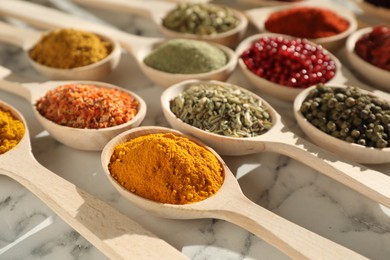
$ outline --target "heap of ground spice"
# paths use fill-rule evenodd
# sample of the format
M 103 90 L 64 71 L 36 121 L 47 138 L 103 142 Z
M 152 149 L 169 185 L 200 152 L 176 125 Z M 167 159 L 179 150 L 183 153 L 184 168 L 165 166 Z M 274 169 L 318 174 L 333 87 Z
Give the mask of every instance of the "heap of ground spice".
M 126 189 L 134 193 L 139 196 L 162 203 L 177 204 L 187 204 L 197 202 L 208 198 L 216 193 L 222 185 L 224 178 L 223 168 L 217 157 L 211 151 L 185 137 L 169 133 L 155 133 L 137 137 L 127 142 L 119 144 L 115 146 L 108 166 L 110 173 L 115 180 Z
M 93 33 L 89 32 L 72 29 L 61 29 L 48 32 L 29 52 L 29 57 L 38 63 L 46 66 L 55 68 L 66 69 L 81 67 L 95 63 L 103 59 L 109 55 L 113 48 L 112 44 L 106 40 Z
M 8 151 L 17 145 L 25 134 L 25 128 L 23 122 L 15 118 L 11 113 L 0 108 L 0 155 Z
M 100 87 L 94 85 L 82 84 L 69 84 L 60 86 L 48 92 L 36 102 L 36 107 L 40 114 L 46 118 L 58 124 L 76 128 L 85 128 L 92 129 L 105 128 L 120 125 L 129 121 L 137 114 L 139 102 L 132 96 L 128 93 L 119 89 Z
M 309 38 L 313 39 L 332 36 L 343 32 L 347 30 L 349 26 L 349 22 L 345 19 L 334 12 L 330 10 L 316 7 L 294 7 L 271 14 L 265 23 L 265 29 L 270 32 L 284 34 L 302 38 Z
M 228 63 L 228 58 L 222 49 L 206 42 L 196 40 L 182 39 L 173 39 L 165 42 L 150 53 L 143 61 L 146 65 L 155 69 L 169 73 L 186 74 L 191 74 L 204 73 L 219 69 Z

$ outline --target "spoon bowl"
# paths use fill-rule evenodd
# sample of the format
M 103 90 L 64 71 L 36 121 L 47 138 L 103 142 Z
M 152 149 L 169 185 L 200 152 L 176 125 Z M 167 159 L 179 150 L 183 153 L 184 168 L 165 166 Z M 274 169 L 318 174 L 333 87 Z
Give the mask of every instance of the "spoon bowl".
M 314 86 L 304 90 L 298 95 L 294 102 L 294 114 L 299 126 L 313 143 L 327 150 L 331 151 L 337 155 L 348 160 L 366 164 L 376 164 L 389 163 L 390 159 L 390 148 L 372 148 L 352 143 L 347 142 L 332 136 L 318 129 L 305 118 L 300 111 L 301 105 L 309 94 L 316 87 Z M 337 85 L 333 84 L 328 87 L 337 88 L 345 88 L 345 85 Z M 365 93 L 371 93 L 362 89 L 361 91 Z
M 355 31 L 357 27 L 357 23 L 356 19 L 353 14 L 339 6 L 332 3 L 328 3 L 325 1 L 306 1 L 292 5 L 275 6 L 261 8 L 251 9 L 245 12 L 249 19 L 257 29 L 261 32 L 268 32 L 265 27 L 265 22 L 267 21 L 271 14 L 280 11 L 298 7 L 309 7 L 322 8 L 330 10 L 334 12 L 345 19 L 349 22 L 349 26 L 347 30 L 341 33 L 331 36 L 327 37 L 315 38 L 307 39 L 310 41 L 317 44 L 321 45 L 329 51 L 334 53 L 341 49 L 344 45 L 347 38 L 351 33 Z
M 294 2 L 273 0 L 239 0 L 240 2 L 253 5 L 257 7 L 270 7 L 279 6 L 292 5 L 309 1 L 312 1 L 310 0 L 303 0 Z
M 236 67 L 237 61 L 237 57 L 234 51 L 227 47 L 223 45 L 212 43 L 211 44 L 220 49 L 224 52 L 227 58 L 227 64 L 220 68 L 209 72 L 201 73 L 190 74 L 170 73 L 158 70 L 148 66 L 143 61 L 148 54 L 159 45 L 167 41 L 160 41 L 155 43 L 148 46 L 146 45 L 135 53 L 139 65 L 144 74 L 156 84 L 166 88 L 170 86 L 179 82 L 192 79 L 205 80 L 214 80 L 225 81 L 233 72 Z
M 263 92 L 282 100 L 293 101 L 298 94 L 304 90 L 304 88 L 294 88 L 275 83 L 259 76 L 247 68 L 247 67 L 241 58 L 238 59 L 238 64 L 240 68 L 243 73 L 254 86 L 259 89 Z M 282 37 L 286 39 L 294 39 L 297 37 L 290 37 L 292 36 L 270 33 L 260 33 L 248 37 L 241 42 L 236 49 L 236 54 L 239 58 L 245 50 L 249 49 L 252 43 L 263 37 Z M 341 83 L 345 80 L 341 72 L 342 63 L 331 53 L 325 49 L 323 49 L 323 52 L 329 55 L 336 65 L 336 69 L 334 77 L 327 83 Z M 308 41 L 314 46 L 318 44 Z
M 161 104 L 164 115 L 171 126 L 185 134 L 193 136 L 199 139 L 222 155 L 238 156 L 260 152 L 273 152 L 288 156 L 305 164 L 321 173 L 382 204 L 390 206 L 390 192 L 387 185 L 390 185 L 390 179 L 386 175 L 368 168 L 346 158 L 344 150 L 351 144 L 346 143 L 328 151 L 309 142 L 298 136 L 289 130 L 278 113 L 265 101 L 260 97 L 255 94 L 243 89 L 256 98 L 267 108 L 272 120 L 272 127 L 266 132 L 258 136 L 241 138 L 225 136 L 212 133 L 198 128 L 185 123 L 173 114 L 170 108 L 170 101 L 189 86 L 200 83 L 214 85 L 216 84 L 229 87 L 231 84 L 223 82 L 211 81 L 197 81 L 193 80 L 182 82 L 172 86 L 164 91 L 161 97 Z M 390 161 L 387 150 L 382 155 L 365 160 L 365 156 L 359 157 L 359 151 L 355 158 L 366 163 L 376 164 Z M 329 143 L 333 142 L 334 137 L 326 135 L 321 137 L 325 143 Z M 314 128 L 308 130 L 304 129 L 306 131 L 318 132 L 321 130 Z M 294 110 L 298 109 L 298 100 L 295 105 Z M 296 116 L 300 111 L 295 111 Z M 301 125 L 306 128 L 306 123 Z M 352 148 L 351 153 L 356 152 Z M 351 157 L 350 153 L 347 157 Z
M 0 109 L 8 111 L 25 125 L 25 134 L 18 144 L 10 150 L 0 155 L 0 174 L 5 175 L 13 179 L 22 185 L 38 197 L 67 223 L 102 252 L 110 259 L 137 258 L 146 257 L 145 252 L 148 252 L 147 256 L 157 259 L 163 257 L 175 259 L 186 259 L 181 253 L 164 241 L 158 238 L 153 234 L 112 207 L 79 188 L 45 168 L 36 161 L 32 154 L 31 150 L 30 139 L 26 122 L 21 113 L 8 104 L 0 101 Z
M 357 54 L 354 49 L 357 41 L 364 35 L 373 31 L 373 27 L 366 28 L 360 29 L 350 35 L 347 40 L 346 45 L 346 52 L 349 63 L 351 67 L 359 73 L 363 77 L 374 85 L 388 92 L 390 89 L 389 83 L 390 81 L 390 71 L 380 68 L 366 61 Z
M 101 155 L 102 165 L 107 177 L 117 190 L 121 194 L 132 203 L 148 212 L 161 217 L 179 219 L 208 218 L 217 218 L 229 221 L 242 227 L 248 230 L 293 258 L 307 258 L 311 259 L 326 255 L 330 258 L 343 255 L 345 257 L 349 256 L 360 257 L 355 253 L 290 222 L 263 208 L 252 202 L 244 196 L 234 176 L 223 161 L 219 155 L 199 141 L 184 135 L 177 131 L 171 129 L 160 127 L 141 127 L 123 133 L 111 140 L 104 148 Z M 222 186 L 216 194 L 202 201 L 190 204 L 177 205 L 160 203 L 140 197 L 123 188 L 111 175 L 108 166 L 115 146 L 140 136 L 154 133 L 172 133 L 176 135 L 183 136 L 211 151 L 221 163 L 224 173 L 224 181 Z
M 92 64 L 80 67 L 65 69 L 50 67 L 39 63 L 32 59 L 29 54 L 29 50 L 35 46 L 40 41 L 42 37 L 51 32 L 40 33 L 40 32 L 24 28 L 15 27 L 6 23 L 0 22 L 0 41 L 12 44 L 22 48 L 25 52 L 27 59 L 34 69 L 47 78 L 54 80 L 99 80 L 104 78 L 110 74 L 115 69 L 119 63 L 121 55 L 121 48 L 118 42 L 101 34 L 95 33 L 94 34 L 111 43 L 112 50 L 108 56 L 101 60 Z
M 222 49 L 230 59 L 226 65 L 219 69 L 207 73 L 193 74 L 177 74 L 160 71 L 150 68 L 144 64 L 143 59 L 157 46 L 168 40 L 160 39 L 162 38 L 143 37 L 130 34 L 111 27 L 87 21 L 60 11 L 23 1 L 13 0 L 4 0 L 0 6 L 0 13 L 12 16 L 28 22 L 40 28 L 48 29 L 61 28 L 69 28 L 69 26 L 89 31 L 100 32 L 103 34 L 110 35 L 111 38 L 116 39 L 125 50 L 135 58 L 140 67 L 150 80 L 156 84 L 165 88 L 189 78 L 194 79 L 201 79 L 210 80 L 215 79 L 222 80 L 226 80 L 233 71 L 236 65 L 237 58 L 233 51 L 229 48 L 225 47 L 221 47 Z M 216 45 L 217 47 L 221 45 Z
M 168 38 L 181 38 L 199 40 L 224 45 L 232 48 L 236 46 L 244 36 L 248 25 L 248 20 L 244 14 L 237 10 L 229 7 L 233 15 L 239 19 L 240 23 L 234 28 L 226 32 L 206 35 L 201 35 L 189 33 L 183 33 L 174 31 L 169 29 L 163 25 L 163 20 L 171 10 L 173 10 L 179 3 L 174 3 L 163 1 L 153 1 L 154 8 L 150 8 L 150 2 L 139 0 L 125 1 L 127 0 L 100 0 L 94 1 L 72 0 L 75 2 L 84 6 L 100 8 L 105 10 L 109 10 L 139 15 L 142 15 L 148 18 L 157 25 L 161 32 Z M 209 3 L 200 3 L 204 5 Z M 201 1 L 195 1 L 199 3 Z
M 4 90 L 23 97 L 31 103 L 36 118 L 49 133 L 58 141 L 70 147 L 81 150 L 92 151 L 100 151 L 111 138 L 126 130 L 139 126 L 142 122 L 146 114 L 146 104 L 143 99 L 136 94 L 132 92 L 107 83 L 88 81 L 51 81 L 43 83 L 25 83 L 21 84 L 4 80 L 0 80 L 0 89 Z M 123 124 L 111 127 L 95 129 L 77 128 L 60 125 L 49 120 L 40 114 L 36 109 L 35 105 L 38 99 L 50 90 L 54 89 L 65 84 L 90 84 L 105 88 L 114 88 L 128 93 L 138 101 L 138 111 L 134 118 Z

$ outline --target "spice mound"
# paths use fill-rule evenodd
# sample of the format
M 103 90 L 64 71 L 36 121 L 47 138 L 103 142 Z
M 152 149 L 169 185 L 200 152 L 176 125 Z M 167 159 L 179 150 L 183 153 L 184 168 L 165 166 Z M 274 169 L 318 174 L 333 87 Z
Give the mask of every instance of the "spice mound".
M 112 44 L 106 40 L 93 33 L 71 29 L 61 29 L 52 31 L 45 35 L 29 52 L 29 56 L 36 62 L 49 67 L 63 69 L 68 69 L 80 67 L 95 63 L 103 59 L 109 55 L 113 48 Z
M 379 26 L 375 26 L 371 32 L 364 35 L 356 42 L 354 50 L 360 57 L 373 65 L 385 70 L 390 71 L 390 27 L 381 25 Z
M 262 37 L 256 41 L 246 50 L 241 54 L 241 58 L 248 69 L 260 77 L 281 85 L 294 88 L 304 88 L 321 83 L 325 83 L 332 79 L 336 72 L 336 63 L 326 51 L 319 45 L 314 46 L 305 39 L 288 39 L 281 37 Z
M 191 86 L 170 101 L 170 108 L 173 114 L 184 122 L 193 126 L 209 132 L 221 135 L 233 137 L 251 137 L 263 134 L 269 130 L 272 126 L 272 119 L 267 109 L 260 100 L 254 97 L 249 92 L 232 85 L 227 86 L 219 85 L 196 84 Z
M 171 11 L 163 18 L 162 23 L 165 28 L 178 32 L 201 35 L 208 35 L 222 33 L 234 29 L 239 25 L 240 21 L 234 14 L 230 8 L 211 4 L 195 4 L 183 3 L 177 5 L 176 8 Z
M 195 143 L 187 138 L 168 133 L 164 134 L 152 134 L 141 136 L 124 143 L 115 146 L 108 168 L 114 179 L 121 185 L 128 190 L 140 196 L 157 202 L 173 204 L 187 204 L 197 202 L 205 199 L 216 193 L 222 185 L 224 177 L 223 169 L 218 159 L 207 149 Z
M 365 93 L 360 89 L 356 87 L 338 88 L 322 85 L 318 85 L 307 97 L 301 106 L 300 110 L 304 117 L 313 125 L 324 132 L 332 136 L 348 142 L 370 147 L 381 148 L 390 147 L 390 104 L 386 101 Z
M 193 40 L 181 39 L 174 39 L 166 42 L 154 50 L 144 59 L 144 63 L 150 67 L 164 72 L 182 74 L 191 74 L 204 73 L 219 69 L 227 64 L 228 58 L 226 54 L 219 48 L 205 42 Z
M 17 145 L 25 134 L 25 128 L 23 122 L 15 118 L 11 113 L 0 108 L 0 155 L 10 150 Z
M 85 128 L 92 129 L 105 128 L 120 125 L 129 121 L 137 115 L 139 102 L 132 96 L 128 93 L 118 89 L 101 87 L 93 85 L 83 84 L 69 84 L 60 86 L 48 92 L 36 102 L 36 108 L 40 114 L 49 120 L 61 125 L 76 128 Z
M 265 23 L 265 29 L 270 32 L 284 34 L 302 38 L 311 38 L 313 39 L 332 36 L 343 32 L 347 30 L 349 26 L 349 22 L 348 21 L 331 10 L 314 7 L 295 7 L 273 13 L 268 18 Z

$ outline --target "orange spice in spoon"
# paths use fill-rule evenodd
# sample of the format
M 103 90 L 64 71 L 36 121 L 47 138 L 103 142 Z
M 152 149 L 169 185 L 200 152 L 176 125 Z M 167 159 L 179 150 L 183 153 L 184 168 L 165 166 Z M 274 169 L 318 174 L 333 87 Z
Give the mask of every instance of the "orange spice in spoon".
M 17 145 L 22 138 L 25 132 L 25 128 L 22 122 L 14 117 L 9 111 L 6 111 L 0 108 L 0 154 L 2 154 L 8 151 Z

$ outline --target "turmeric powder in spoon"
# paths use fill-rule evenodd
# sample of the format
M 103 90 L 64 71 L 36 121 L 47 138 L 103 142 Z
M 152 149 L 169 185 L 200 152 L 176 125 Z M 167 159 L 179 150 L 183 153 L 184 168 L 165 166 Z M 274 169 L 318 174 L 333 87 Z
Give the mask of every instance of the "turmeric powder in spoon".
M 115 147 L 108 166 L 110 173 L 116 181 L 126 189 L 142 197 L 158 202 L 172 204 L 187 204 L 197 202 L 205 199 L 215 194 L 220 188 L 224 180 L 224 172 L 221 164 L 214 154 L 205 148 L 192 141 L 187 138 L 175 135 L 171 133 L 162 133 L 160 134 L 151 134 L 138 137 L 127 142 L 116 145 Z
M 112 44 L 108 41 L 93 33 L 74 29 L 60 29 L 49 32 L 29 51 L 30 58 L 43 65 L 54 68 L 67 69 L 81 67 L 95 63 L 103 59 L 109 55 L 113 48 Z
M 25 131 L 25 129 L 24 125 L 21 121 L 17 119 L 8 111 L 6 111 L 0 108 L 0 154 L 2 154 L 8 151 L 17 145 L 24 135 Z

